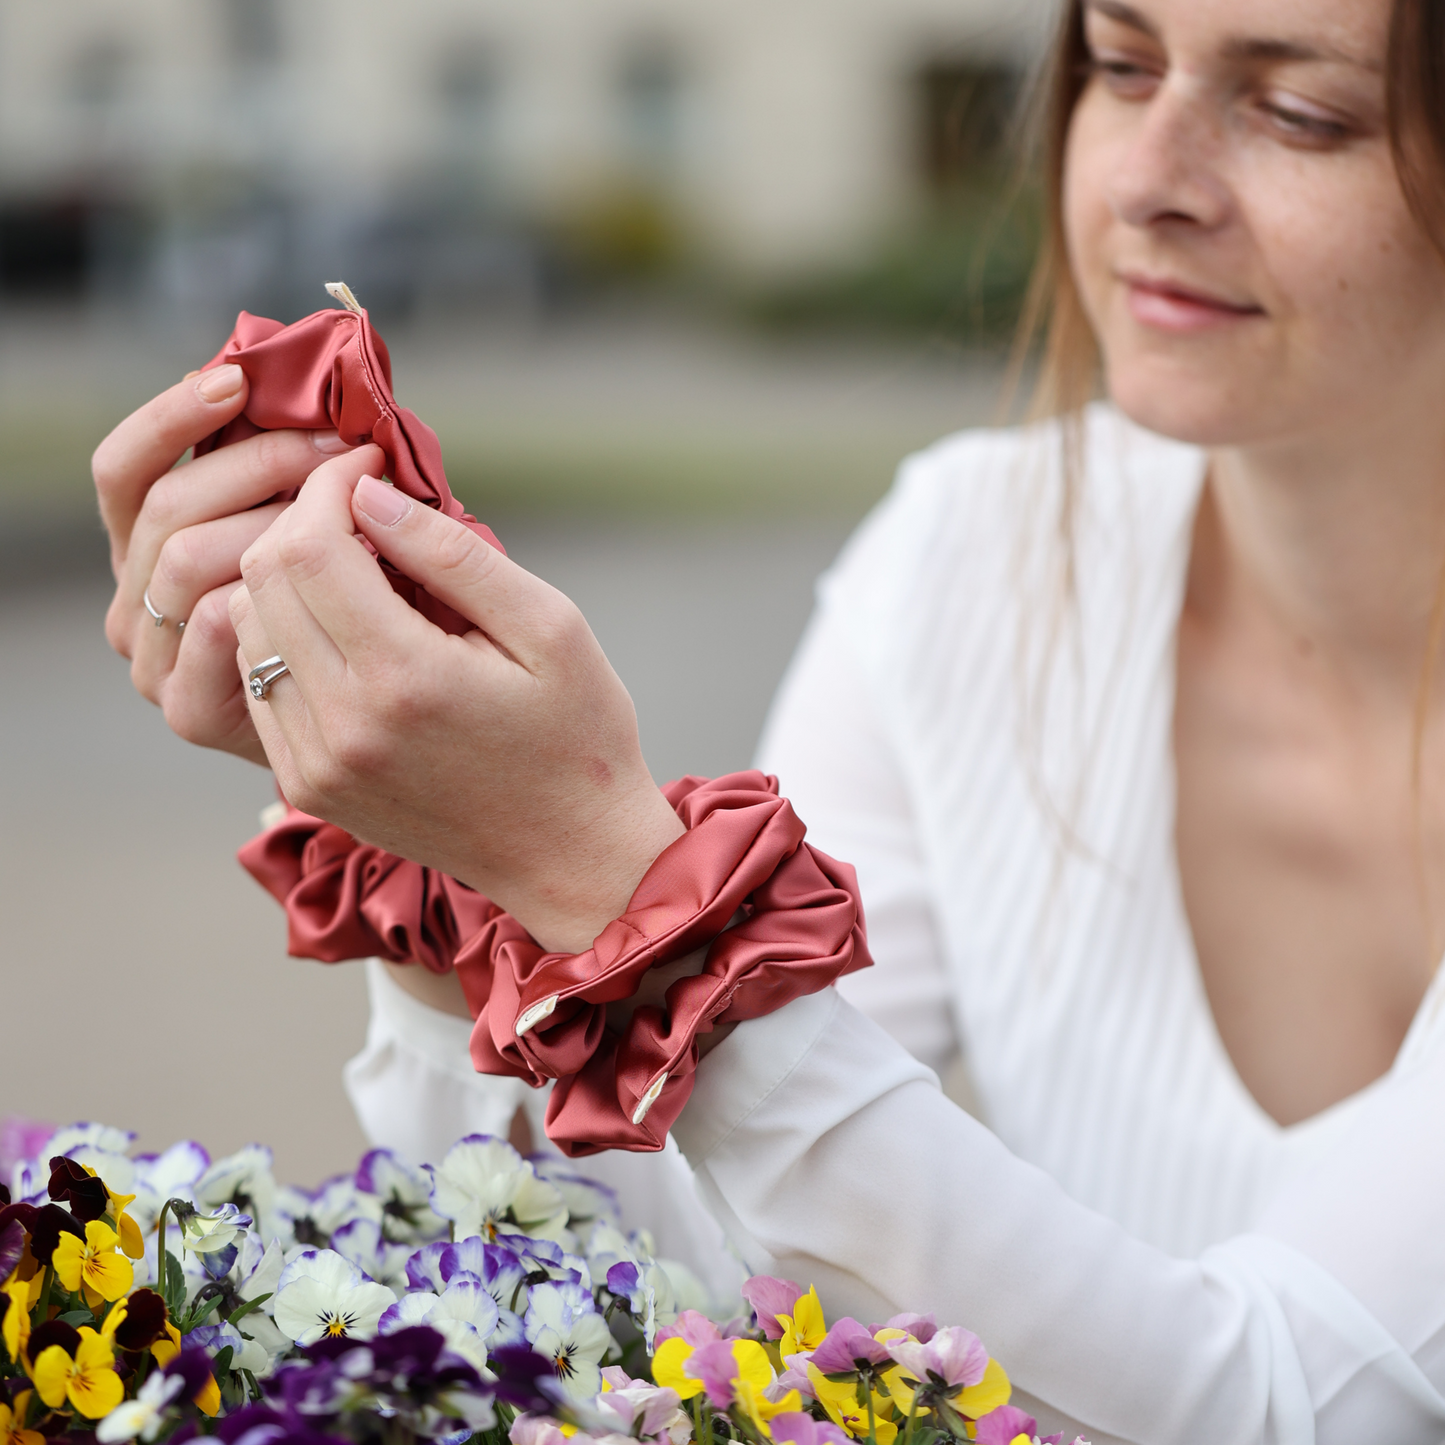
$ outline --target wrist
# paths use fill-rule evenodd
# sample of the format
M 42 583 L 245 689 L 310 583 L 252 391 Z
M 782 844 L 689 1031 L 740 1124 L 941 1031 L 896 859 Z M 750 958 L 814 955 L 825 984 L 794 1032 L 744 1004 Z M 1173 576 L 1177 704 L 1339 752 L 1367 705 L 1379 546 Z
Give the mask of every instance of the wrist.
M 609 923 L 626 913 L 642 879 L 664 850 L 688 830 L 660 790 L 650 781 L 626 810 L 615 809 L 592 833 L 594 842 L 580 836 L 565 858 L 554 859 L 547 869 L 534 871 L 511 887 L 489 879 L 470 883 L 506 909 L 546 951 L 573 955 L 587 951 Z

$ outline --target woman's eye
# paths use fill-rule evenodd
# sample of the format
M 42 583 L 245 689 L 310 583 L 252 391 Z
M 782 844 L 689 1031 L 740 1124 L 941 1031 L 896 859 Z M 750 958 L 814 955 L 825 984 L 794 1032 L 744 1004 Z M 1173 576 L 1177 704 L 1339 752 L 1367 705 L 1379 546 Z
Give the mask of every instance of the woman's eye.
M 1158 82 L 1158 75 L 1148 66 L 1127 58 L 1104 56 L 1091 56 L 1089 62 L 1089 75 L 1099 78 L 1111 93 L 1126 98 L 1142 98 L 1152 92 Z
M 1273 125 L 1289 139 L 1315 144 L 1332 144 L 1348 139 L 1352 129 L 1343 122 L 1305 111 L 1281 102 L 1267 100 L 1261 103 L 1261 108 Z

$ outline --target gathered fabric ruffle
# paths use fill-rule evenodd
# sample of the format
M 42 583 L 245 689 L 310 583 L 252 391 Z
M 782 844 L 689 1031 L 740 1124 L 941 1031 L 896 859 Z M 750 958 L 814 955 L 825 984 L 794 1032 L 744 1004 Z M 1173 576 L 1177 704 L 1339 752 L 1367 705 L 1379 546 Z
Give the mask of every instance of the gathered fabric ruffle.
M 772 778 L 751 770 L 710 781 L 689 776 L 662 789 L 688 830 L 654 861 L 624 912 L 581 954 L 548 953 L 509 913 L 438 871 L 391 856 L 297 810 L 241 850 L 241 862 L 287 909 L 292 954 L 330 961 L 373 955 L 442 972 L 454 966 L 473 1016 L 472 1061 L 479 1072 L 523 1078 L 536 1087 L 555 1080 L 546 1118 L 547 1135 L 565 1153 L 574 1157 L 611 1149 L 658 1151 L 693 1090 L 699 1037 L 715 1027 L 761 1017 L 872 963 L 854 870 L 807 844 L 806 829 Z M 663 1006 L 640 1005 L 622 1031 L 609 1027 L 608 1006 L 633 997 L 648 972 L 705 949 L 701 972 L 671 982 Z
M 194 447 L 196 457 L 263 432 L 288 428 L 333 429 L 351 446 L 375 443 L 386 455 L 385 475 L 405 494 L 463 523 L 494 548 L 505 551 L 492 531 L 466 512 L 450 490 L 444 470 L 440 443 L 434 431 L 393 399 L 390 354 L 365 310 L 325 309 L 289 325 L 241 311 L 227 344 L 202 370 L 230 363 L 240 365 L 251 388 L 243 413 Z M 381 558 L 381 565 L 394 589 L 427 618 L 449 633 L 462 634 L 476 627 Z

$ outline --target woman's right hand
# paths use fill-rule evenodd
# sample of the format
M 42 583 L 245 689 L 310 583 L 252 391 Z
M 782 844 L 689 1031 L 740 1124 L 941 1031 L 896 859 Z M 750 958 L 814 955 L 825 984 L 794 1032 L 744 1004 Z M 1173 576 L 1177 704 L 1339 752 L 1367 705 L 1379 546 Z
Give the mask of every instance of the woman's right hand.
M 92 466 L 117 586 L 105 623 L 109 644 L 130 662 L 135 690 L 162 708 L 171 730 L 190 742 L 239 755 L 264 766 L 267 759 L 250 717 L 236 662 L 237 639 L 229 616 L 229 596 L 241 579 L 240 558 L 289 504 L 269 500 L 296 487 L 327 457 L 351 450 L 333 431 L 280 431 L 264 433 L 177 466 L 185 451 L 242 412 L 249 388 L 241 368 L 233 364 L 189 376 L 124 419 L 96 449 Z M 158 624 L 145 608 L 146 594 L 165 622 Z

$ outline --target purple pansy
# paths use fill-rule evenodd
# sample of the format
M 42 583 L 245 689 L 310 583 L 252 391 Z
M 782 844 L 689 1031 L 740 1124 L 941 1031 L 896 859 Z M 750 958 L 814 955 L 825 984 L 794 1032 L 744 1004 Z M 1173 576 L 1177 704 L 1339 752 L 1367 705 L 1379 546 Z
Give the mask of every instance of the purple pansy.
M 811 1355 L 811 1362 L 824 1374 L 844 1373 L 868 1369 L 891 1359 L 888 1347 L 875 1339 L 869 1329 L 853 1318 L 845 1316 L 837 1320 L 818 1347 Z

